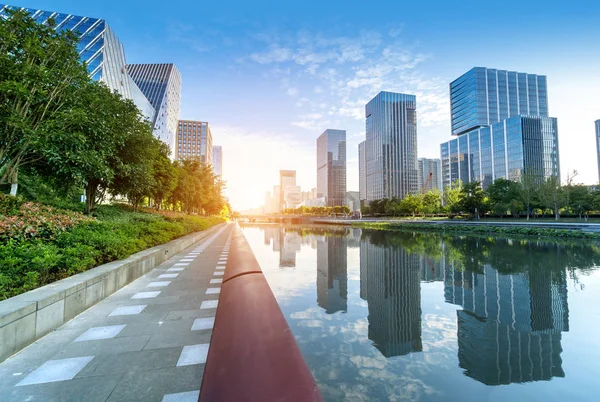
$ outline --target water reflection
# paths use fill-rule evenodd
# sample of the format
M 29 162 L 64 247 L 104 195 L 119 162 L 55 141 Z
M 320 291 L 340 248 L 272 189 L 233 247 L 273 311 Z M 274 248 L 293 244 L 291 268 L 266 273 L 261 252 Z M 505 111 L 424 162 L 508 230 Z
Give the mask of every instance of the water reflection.
M 301 249 L 304 240 L 298 231 L 288 230 L 281 226 L 264 227 L 264 245 L 272 245 L 273 252 L 279 252 L 279 267 L 281 268 L 296 267 L 296 255 Z
M 347 312 L 347 255 L 348 239 L 343 235 L 335 234 L 327 236 L 317 236 L 317 278 L 316 282 L 317 290 L 317 304 L 326 311 L 327 315 L 340 311 Z

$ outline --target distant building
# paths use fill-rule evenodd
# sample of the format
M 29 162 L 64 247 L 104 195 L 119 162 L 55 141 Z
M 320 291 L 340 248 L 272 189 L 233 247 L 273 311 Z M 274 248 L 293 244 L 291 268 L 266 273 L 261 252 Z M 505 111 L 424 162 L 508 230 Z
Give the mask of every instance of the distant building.
M 359 145 L 358 150 L 359 148 L 359 198 L 360 202 L 366 201 L 367 197 L 367 185 L 366 156 L 366 141 L 362 141 Z
M 128 72 L 145 96 L 150 102 L 156 111 L 154 118 L 152 121 L 154 135 L 170 146 L 173 160 L 179 159 L 178 152 L 177 136 L 178 124 L 180 110 L 181 88 L 181 76 L 178 70 L 174 64 L 131 64 L 127 66 Z
M 280 170 L 280 181 L 279 196 L 280 194 L 279 203 L 279 211 L 283 211 L 287 208 L 286 205 L 285 193 L 287 187 L 296 187 L 296 170 Z
M 280 201 L 281 197 L 281 195 L 280 186 L 276 184 L 273 188 L 270 211 L 272 213 L 277 213 L 281 212 L 280 206 L 281 207 Z
M 457 179 L 465 183 L 478 180 L 485 189 L 496 179 L 503 178 L 518 181 L 525 175 L 537 176 L 540 181 L 553 176 L 560 177 L 557 124 L 556 118 L 549 117 L 548 106 L 547 80 L 545 76 L 479 67 L 475 67 L 450 84 L 451 116 L 452 133 L 456 138 L 442 144 L 440 148 L 442 164 L 442 187 L 449 186 Z
M 417 162 L 417 130 L 416 97 L 412 95 L 388 92 L 381 92 L 366 105 L 366 201 L 396 197 L 401 199 L 418 191 Z
M 346 181 L 346 130 L 341 130 L 327 129 L 317 140 L 317 197 L 326 197 L 328 206 L 332 207 L 345 205 Z
M 264 207 L 263 209 L 265 214 L 267 214 L 273 212 L 271 209 L 272 201 L 271 192 L 267 191 L 265 194 L 264 203 Z
M 423 190 L 425 192 L 435 189 L 442 191 L 441 159 L 418 158 L 418 176 L 419 190 Z
M 222 146 L 213 146 L 212 149 L 212 163 L 214 172 L 217 176 L 222 177 Z
M 133 101 L 145 117 L 152 121 L 155 114 L 155 109 L 128 74 L 124 48 L 114 32 L 106 21 L 102 19 L 69 14 L 0 4 L 0 18 L 4 17 L 9 9 L 22 9 L 28 12 L 32 18 L 40 24 L 46 24 L 51 18 L 55 23 L 55 31 L 70 31 L 76 34 L 79 38 L 77 46 L 81 60 L 85 62 L 90 76 L 93 80 L 105 83 L 111 90 L 116 91 L 125 98 Z
M 599 184 L 600 182 L 600 119 L 595 121 L 596 140 L 597 150 L 597 160 L 598 166 Z
M 188 120 L 179 120 L 177 134 L 178 160 L 194 158 L 198 158 L 203 163 L 209 165 L 213 165 L 212 142 L 212 136 L 209 123 L 205 122 Z
M 348 191 L 346 194 L 346 204 L 349 208 L 351 212 L 358 211 L 360 210 L 360 205 L 359 192 L 357 191 Z

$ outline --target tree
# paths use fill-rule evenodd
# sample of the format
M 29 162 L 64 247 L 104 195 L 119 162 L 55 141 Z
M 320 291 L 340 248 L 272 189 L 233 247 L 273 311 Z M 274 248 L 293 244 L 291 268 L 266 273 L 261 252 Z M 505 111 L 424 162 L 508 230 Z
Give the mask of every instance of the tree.
M 560 209 L 564 204 L 564 192 L 561 186 L 559 178 L 554 176 L 549 177 L 541 184 L 539 194 L 542 205 L 546 208 L 552 210 L 555 216 L 555 220 L 560 220 Z
M 461 210 L 466 211 L 473 215 L 477 214 L 477 216 L 485 212 L 485 194 L 482 189 L 480 182 L 474 181 L 463 185 L 460 192 L 460 199 L 459 204 Z
M 451 212 L 453 213 L 460 212 L 460 199 L 461 195 L 462 183 L 460 180 L 456 180 L 451 186 L 446 186 L 443 193 L 443 209 L 447 212 Z
M 441 208 L 441 195 L 438 189 L 433 189 L 424 194 L 422 198 L 423 202 L 423 212 L 426 214 L 434 214 L 439 212 Z
M 529 221 L 532 208 L 534 208 L 536 204 L 536 200 L 539 196 L 540 180 L 540 175 L 537 175 L 533 172 L 526 172 L 521 179 L 522 195 L 522 199 L 526 210 L 527 218 Z
M 523 207 L 522 196 L 522 189 L 520 183 L 502 178 L 498 178 L 487 188 L 486 192 L 489 198 L 490 205 L 495 214 L 504 215 L 509 209 L 513 216 L 518 216 L 518 214 Z
M 77 39 L 73 33 L 66 31 L 55 31 L 53 19 L 48 20 L 47 24 L 39 24 L 24 11 L 6 10 L 7 18 L 0 18 L 0 99 L 0 182 L 11 182 L 11 195 L 16 195 L 18 187 L 18 173 L 20 168 L 42 161 L 45 144 L 55 136 L 56 121 L 71 109 L 85 85 L 90 80 L 85 66 L 80 62 L 76 45 Z
M 423 201 L 421 195 L 416 195 L 408 194 L 405 198 L 401 200 L 400 205 L 400 209 L 401 213 L 406 214 L 412 214 L 413 218 L 417 213 L 420 213 L 423 208 Z
M 151 197 L 154 199 L 154 207 L 159 210 L 162 209 L 163 201 L 169 198 L 177 185 L 177 173 L 174 165 L 169 158 L 170 152 L 168 145 L 164 143 L 160 142 L 154 159 L 152 168 L 154 176 L 153 186 L 150 192 Z
M 582 218 L 582 214 L 585 214 L 587 219 L 587 214 L 593 207 L 593 197 L 590 192 L 588 187 L 581 184 L 570 186 L 569 194 L 570 192 L 569 202 L 568 206 L 571 211 L 578 214 L 580 219 Z

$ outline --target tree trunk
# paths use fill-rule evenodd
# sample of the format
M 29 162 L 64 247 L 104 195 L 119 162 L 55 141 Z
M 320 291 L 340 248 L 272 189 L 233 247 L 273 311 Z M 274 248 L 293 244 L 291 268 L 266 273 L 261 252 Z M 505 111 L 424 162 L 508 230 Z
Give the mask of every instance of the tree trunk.
M 17 195 L 18 185 L 18 171 L 16 170 L 14 170 L 11 174 L 10 180 L 11 184 L 10 196 L 15 196 Z
M 89 181 L 86 186 L 86 199 L 85 214 L 89 215 L 95 209 L 96 205 L 96 200 L 97 192 L 98 188 L 96 183 L 92 181 Z

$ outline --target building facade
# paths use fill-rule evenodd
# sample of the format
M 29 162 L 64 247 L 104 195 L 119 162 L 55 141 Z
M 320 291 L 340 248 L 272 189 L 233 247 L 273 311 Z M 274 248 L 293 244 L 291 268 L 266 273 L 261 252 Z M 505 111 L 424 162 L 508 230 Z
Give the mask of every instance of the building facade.
M 480 181 L 485 190 L 495 179 L 502 178 L 519 181 L 526 175 L 536 177 L 541 181 L 553 176 L 560 177 L 557 120 L 548 116 L 548 103 L 547 80 L 545 76 L 479 67 L 475 67 L 450 84 L 452 133 L 456 138 L 442 144 L 440 148 L 442 165 L 442 187 L 451 186 L 457 179 L 463 182 Z
M 443 190 L 442 185 L 441 160 L 437 159 L 419 158 L 418 161 L 418 181 L 421 192 L 427 192 L 436 189 L 441 192 Z
M 417 130 L 416 99 L 414 95 L 386 92 L 381 92 L 366 105 L 366 143 L 365 147 L 366 165 L 366 201 L 396 197 L 402 200 L 406 195 L 416 193 L 418 188 L 417 165 Z
M 333 207 L 346 205 L 345 195 L 346 193 L 346 130 L 341 130 L 327 129 L 317 140 L 317 197 L 325 197 L 327 201 L 327 206 Z
M 366 183 L 367 179 L 366 170 L 366 141 L 362 141 L 358 147 L 358 158 L 359 162 L 358 166 L 359 172 L 359 199 L 362 204 L 366 200 L 367 196 L 366 197 L 367 192 L 366 187 L 367 187 Z
M 172 159 L 179 159 L 178 152 L 177 135 L 180 110 L 181 88 L 181 77 L 179 72 L 174 64 L 131 64 L 127 66 L 129 74 L 145 96 L 150 102 L 156 111 L 152 122 L 154 135 L 170 146 Z
M 459 135 L 479 127 L 488 126 L 517 115 L 540 116 L 548 117 L 548 101 L 546 76 L 480 67 L 475 67 L 454 81 L 450 85 L 451 116 L 452 134 Z
M 104 82 L 112 91 L 116 91 L 125 98 L 133 101 L 145 117 L 150 120 L 154 119 L 155 110 L 128 74 L 124 47 L 106 21 L 102 19 L 56 12 L 33 9 L 0 4 L 0 17 L 5 16 L 9 9 L 15 10 L 20 9 L 27 11 L 34 20 L 40 24 L 47 24 L 53 19 L 55 31 L 71 31 L 79 37 L 77 46 L 81 60 L 85 62 L 90 76 L 93 80 Z
M 279 212 L 284 211 L 287 207 L 291 200 L 287 200 L 285 196 L 289 196 L 290 192 L 294 193 L 296 189 L 296 170 L 280 170 L 279 203 Z M 301 191 L 300 193 L 300 199 L 301 197 Z
M 213 146 L 212 149 L 212 163 L 214 171 L 214 172 L 217 176 L 222 177 L 222 146 Z
M 599 184 L 600 182 L 600 119 L 595 121 L 596 144 L 597 146 L 597 160 L 598 168 Z
M 187 120 L 179 120 L 177 127 L 177 159 L 182 160 L 182 159 L 199 158 L 202 163 L 209 165 L 213 165 L 213 157 L 212 134 L 208 123 L 206 122 Z

